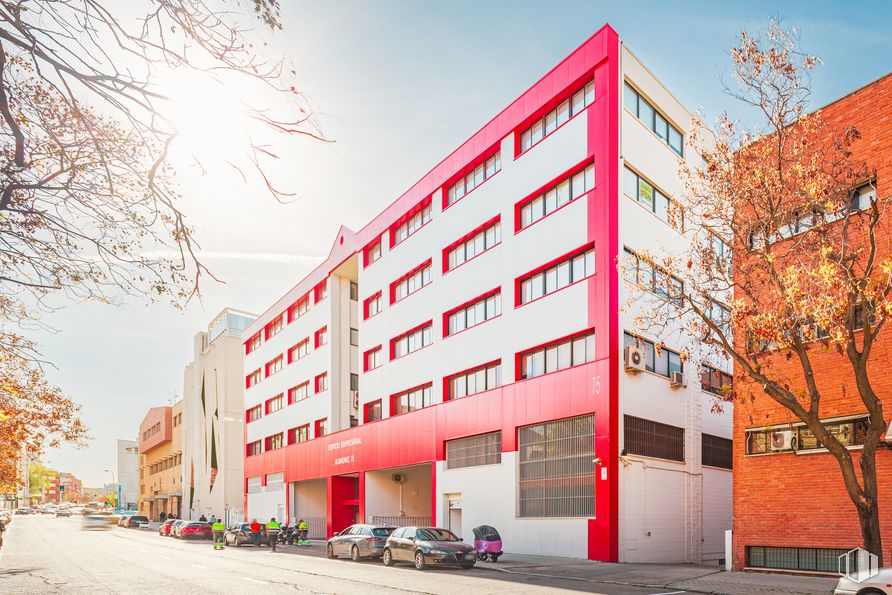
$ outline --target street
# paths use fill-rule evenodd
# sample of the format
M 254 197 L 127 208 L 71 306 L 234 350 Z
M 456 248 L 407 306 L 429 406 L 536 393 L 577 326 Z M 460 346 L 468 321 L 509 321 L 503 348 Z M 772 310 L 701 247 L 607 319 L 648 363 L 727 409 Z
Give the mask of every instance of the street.
M 462 592 L 487 593 L 548 593 L 591 592 L 607 594 L 659 594 L 667 590 L 520 574 L 479 567 L 472 570 L 436 569 L 418 571 L 409 566 L 385 567 L 378 561 L 355 563 L 348 560 L 327 560 L 320 544 L 298 551 L 297 546 L 284 546 L 275 554 L 264 548 L 243 547 L 214 551 L 209 541 L 186 542 L 159 535 L 153 531 L 113 527 L 107 531 L 82 531 L 80 517 L 58 518 L 42 516 L 16 516 L 5 536 L 5 544 L 0 553 L 0 593 L 30 594 L 45 593 L 234 593 L 304 592 L 325 593 L 451 593 Z

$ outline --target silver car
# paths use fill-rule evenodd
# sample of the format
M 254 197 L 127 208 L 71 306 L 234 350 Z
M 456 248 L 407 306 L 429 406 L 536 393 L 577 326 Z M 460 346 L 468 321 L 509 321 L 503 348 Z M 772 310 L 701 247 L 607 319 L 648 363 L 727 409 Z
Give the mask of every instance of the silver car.
M 892 568 L 885 568 L 880 570 L 876 576 L 858 582 L 844 577 L 840 578 L 834 591 L 834 595 L 879 595 L 881 594 L 892 595 Z
M 327 547 L 327 558 L 334 558 L 344 555 L 349 555 L 354 562 L 366 558 L 381 558 L 387 539 L 396 528 L 392 526 L 385 526 L 361 524 L 356 524 L 345 529 L 328 540 Z

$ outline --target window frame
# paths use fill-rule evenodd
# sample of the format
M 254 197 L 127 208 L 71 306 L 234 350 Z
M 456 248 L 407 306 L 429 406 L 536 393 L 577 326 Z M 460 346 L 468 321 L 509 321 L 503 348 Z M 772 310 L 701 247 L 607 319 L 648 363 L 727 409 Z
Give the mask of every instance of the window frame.
M 369 242 L 363 249 L 363 268 L 367 268 L 372 264 L 380 259 L 383 255 L 383 234 L 379 234 L 376 238 Z M 377 246 L 377 256 L 373 258 L 372 257 Z
M 477 366 L 458 372 L 443 377 L 443 401 L 450 401 L 472 396 L 498 388 L 503 386 L 502 377 L 502 360 L 499 358 Z M 485 380 L 485 388 L 481 389 L 477 389 L 473 392 L 467 392 L 468 380 L 469 376 L 477 374 L 482 372 Z M 452 388 L 453 382 L 461 378 L 465 378 L 465 392 L 460 396 L 454 396 Z M 490 376 L 490 370 L 495 370 L 495 386 L 489 386 Z
M 553 215 L 569 205 L 587 197 L 597 186 L 597 176 L 592 158 L 586 158 L 550 180 L 514 204 L 514 231 L 516 235 Z M 539 201 L 542 206 L 542 215 L 532 220 L 528 224 L 524 224 L 523 210 L 534 202 Z M 592 187 L 576 195 L 573 189 L 573 180 L 582 173 L 583 189 L 587 183 L 587 173 L 590 169 L 592 180 Z M 558 205 L 558 191 L 566 184 L 568 199 L 562 204 Z M 548 195 L 554 192 L 555 207 L 547 212 Z
M 504 306 L 502 300 L 501 287 L 497 287 L 493 289 L 453 308 L 443 313 L 442 326 L 442 338 L 445 338 L 454 336 L 502 316 Z M 471 326 L 467 326 L 467 312 L 471 307 L 476 307 L 482 302 L 484 306 L 484 319 L 475 323 Z M 464 328 L 450 333 L 450 319 L 461 311 L 465 311 L 466 322 Z M 488 316 L 488 309 L 487 305 L 489 298 L 498 297 L 498 313 L 493 316 Z
M 314 378 L 314 394 L 319 394 L 329 389 L 328 382 L 328 375 L 327 371 L 316 375 Z
M 539 266 L 516 278 L 514 282 L 515 290 L 515 309 L 545 298 L 594 277 L 597 273 L 597 253 L 593 243 L 588 243 Z M 569 263 L 572 277 L 573 267 L 573 260 L 582 255 L 586 271 L 583 277 L 577 280 L 572 280 L 567 284 L 549 291 L 545 277 L 552 268 L 555 272 L 555 282 L 557 286 L 557 272 L 561 265 Z M 543 275 L 543 295 L 524 301 L 523 287 L 526 282 L 531 281 L 539 275 Z M 588 253 L 592 254 L 591 258 L 593 270 L 591 273 L 587 273 Z
M 287 354 L 287 363 L 291 364 L 307 356 L 310 352 L 309 337 L 306 337 L 288 349 Z M 301 355 L 301 348 L 305 346 L 305 352 Z
M 313 288 L 314 304 L 318 304 L 318 303 L 326 298 L 328 294 L 328 283 L 329 277 L 327 276 Z
M 441 213 L 458 203 L 475 190 L 500 173 L 502 169 L 500 142 L 499 140 L 452 176 L 442 185 Z M 483 180 L 478 184 L 475 179 L 474 187 L 468 192 L 466 181 L 469 175 L 473 174 L 482 165 L 484 172 Z M 449 197 L 451 191 L 456 187 L 460 181 L 463 187 L 463 194 L 451 201 Z M 491 158 L 494 162 L 494 170 L 491 174 L 487 174 L 487 165 Z
M 373 347 L 364 352 L 363 357 L 363 372 L 366 373 L 379 368 L 384 365 L 383 354 L 383 345 L 380 344 L 375 347 Z M 376 354 L 376 353 L 380 355 L 376 358 L 378 360 L 378 364 L 374 366 L 369 366 L 369 356 Z
M 663 110 L 659 108 L 636 87 L 627 80 L 624 80 L 623 97 L 622 103 L 623 109 L 627 111 L 632 115 L 674 153 L 680 158 L 683 159 L 685 155 L 684 145 L 685 139 L 685 134 Z M 661 137 L 656 130 L 656 124 L 657 116 L 665 120 L 667 127 L 665 138 Z M 642 101 L 649 107 L 652 113 L 650 124 L 646 123 L 640 114 Z M 630 108 L 627 103 L 626 91 L 631 91 L 635 93 L 636 99 L 636 108 L 634 112 Z M 673 131 L 680 136 L 678 150 L 671 143 L 671 139 Z
M 287 391 L 287 395 L 288 405 L 292 405 L 308 398 L 313 395 L 310 391 L 310 381 L 306 380 L 294 386 L 290 387 Z M 299 390 L 305 387 L 305 396 L 299 398 L 295 398 L 297 395 Z
M 389 343 L 390 347 L 390 361 L 394 361 L 418 352 L 432 345 L 433 343 L 433 336 L 432 319 L 416 326 L 390 339 Z M 409 350 L 408 342 L 408 338 L 417 333 L 421 333 L 422 345 L 414 350 Z M 397 342 L 405 338 L 407 339 L 407 351 L 402 355 L 396 357 L 396 346 Z M 430 329 L 429 335 L 430 339 L 430 343 L 424 344 L 424 330 Z
M 444 275 L 464 265 L 498 246 L 502 243 L 501 228 L 501 215 L 499 214 L 483 223 L 445 247 L 442 251 L 442 270 Z M 475 240 L 478 235 L 482 235 L 484 239 L 484 246 L 483 250 L 474 254 L 471 258 L 466 258 L 460 263 L 450 267 L 450 254 L 461 246 L 466 248 L 468 242 Z M 486 246 L 486 238 L 487 232 L 491 229 L 498 229 L 497 237 L 494 243 L 490 245 Z
M 515 140 L 515 160 L 529 151 L 583 112 L 595 102 L 594 75 L 590 71 L 587 75 L 577 80 L 539 110 L 532 117 L 525 120 L 523 124 L 517 127 L 514 132 Z M 532 141 L 532 128 L 541 123 L 542 137 Z M 581 92 L 582 94 L 582 105 L 574 111 L 574 98 Z M 547 125 L 547 117 L 554 113 L 555 126 L 549 131 Z M 561 105 L 567 104 L 567 118 L 560 122 Z M 524 148 L 523 136 L 530 132 L 530 144 Z M 589 98 L 589 86 L 592 94 Z
M 390 305 L 393 305 L 408 298 L 433 283 L 433 275 L 432 258 L 430 258 L 390 283 L 389 290 Z M 419 285 L 412 291 L 408 291 L 408 282 L 414 275 L 421 273 Z M 407 294 L 401 297 L 397 298 L 397 288 L 402 282 L 407 282 Z M 424 282 L 424 269 L 429 269 L 427 283 Z
M 389 245 L 391 251 L 414 235 L 430 223 L 433 219 L 432 198 L 432 194 L 417 203 L 392 224 L 388 227 Z M 410 224 L 416 215 L 420 215 L 420 224 L 412 231 Z M 406 236 L 398 239 L 398 232 L 404 226 L 406 226 Z M 425 220 L 425 213 L 428 214 Z
M 593 362 L 597 355 L 597 336 L 594 326 L 587 329 L 520 351 L 515 354 L 515 382 L 525 381 Z M 565 344 L 571 344 L 571 365 L 563 368 L 559 367 L 555 370 L 547 371 L 546 353 L 551 349 L 556 349 L 560 352 L 560 347 Z M 542 364 L 545 371 L 540 374 L 530 376 L 526 374 L 523 365 L 524 356 L 532 356 L 542 352 Z M 585 340 L 583 347 L 585 351 L 584 360 L 578 364 L 573 363 L 574 359 L 573 355 L 574 345 L 581 339 Z M 589 337 L 591 337 L 591 358 L 589 358 Z
M 325 325 L 314 332 L 314 348 L 317 349 L 327 344 L 328 344 L 328 327 L 329 326 Z
M 367 320 L 379 314 L 383 311 L 383 302 L 382 291 L 380 290 L 363 300 L 363 320 Z M 373 303 L 377 303 L 377 311 L 371 314 L 370 313 L 370 305 Z
M 432 406 L 433 393 L 432 392 L 433 382 L 427 382 L 405 390 L 395 393 L 390 396 L 390 417 L 407 414 L 408 413 Z M 422 395 L 422 401 L 424 401 L 424 391 L 429 390 L 428 402 L 418 407 L 399 413 L 396 404 L 398 399 L 411 395 L 420 391 Z
M 370 402 L 365 403 L 363 407 L 364 423 L 372 423 L 384 419 L 383 412 L 384 412 L 383 408 L 382 399 L 378 399 Z M 370 419 L 369 412 L 376 407 L 378 408 L 378 417 L 375 419 Z
M 624 196 L 635 202 L 678 233 L 683 234 L 685 230 L 685 214 L 683 209 L 676 199 L 671 196 L 660 187 L 652 182 L 650 178 L 642 174 L 626 161 L 623 168 L 622 192 Z M 650 187 L 653 194 L 649 205 L 640 198 L 641 186 L 642 182 Z M 627 186 L 627 175 L 635 176 L 635 195 L 629 195 Z M 668 216 L 670 203 L 679 213 L 678 221 L 674 224 L 670 221 Z M 658 208 L 658 195 L 667 202 L 666 217 L 662 217 Z

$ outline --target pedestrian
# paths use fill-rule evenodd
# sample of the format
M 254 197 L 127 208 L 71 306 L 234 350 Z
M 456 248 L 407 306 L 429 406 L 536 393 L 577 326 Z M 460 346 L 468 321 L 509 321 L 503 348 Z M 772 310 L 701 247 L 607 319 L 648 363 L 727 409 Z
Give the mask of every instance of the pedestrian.
M 276 546 L 278 535 L 280 529 L 280 525 L 273 516 L 266 525 L 267 534 L 270 548 L 271 548 L 272 552 L 276 552 Z
M 163 523 L 166 519 L 167 518 L 165 513 L 163 511 L 160 516 L 160 522 Z
M 200 521 L 198 522 L 207 522 L 207 519 L 203 513 L 198 520 Z
M 306 521 L 302 518 L 300 518 L 297 525 L 298 531 L 298 546 L 309 546 L 310 543 L 307 537 L 308 535 L 308 525 Z
M 211 527 L 213 533 L 214 549 L 216 550 L 225 548 L 224 539 L 224 534 L 225 528 L 224 524 L 220 521 L 215 520 Z
M 213 514 L 212 514 L 209 521 L 212 524 L 216 522 L 217 520 L 216 516 Z
M 252 539 L 256 547 L 260 548 L 261 544 L 260 542 L 261 536 L 261 526 L 255 517 L 250 524 L 250 530 Z

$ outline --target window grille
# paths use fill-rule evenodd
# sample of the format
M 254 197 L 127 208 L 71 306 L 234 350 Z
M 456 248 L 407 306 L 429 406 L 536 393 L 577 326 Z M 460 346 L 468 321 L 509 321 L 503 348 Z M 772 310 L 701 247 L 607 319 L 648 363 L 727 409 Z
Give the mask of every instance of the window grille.
M 733 441 L 729 439 L 719 437 L 707 434 L 701 434 L 701 461 L 702 465 L 717 467 L 728 469 L 732 469 L 733 454 L 732 451 Z
M 476 466 L 497 464 L 501 462 L 501 431 L 492 433 L 451 440 L 446 442 L 446 469 L 453 469 Z
M 625 448 L 628 453 L 638 455 L 678 461 L 684 461 L 684 429 L 674 426 L 626 415 L 624 421 Z

